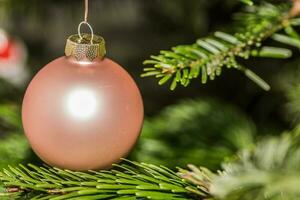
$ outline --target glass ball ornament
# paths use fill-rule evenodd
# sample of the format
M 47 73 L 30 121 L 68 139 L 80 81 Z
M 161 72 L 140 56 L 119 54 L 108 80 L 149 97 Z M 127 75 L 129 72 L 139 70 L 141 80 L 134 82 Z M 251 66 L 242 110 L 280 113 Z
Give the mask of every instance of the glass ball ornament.
M 51 62 L 40 70 L 30 83 L 24 97 L 22 109 L 22 120 L 25 133 L 33 149 L 40 158 L 49 165 L 61 168 L 81 171 L 90 170 L 107 169 L 127 155 L 136 143 L 140 133 L 143 121 L 143 102 L 138 87 L 128 73 L 119 65 L 113 61 L 104 57 L 105 47 L 103 38 L 95 35 L 85 34 L 70 36 L 67 41 L 65 55 Z

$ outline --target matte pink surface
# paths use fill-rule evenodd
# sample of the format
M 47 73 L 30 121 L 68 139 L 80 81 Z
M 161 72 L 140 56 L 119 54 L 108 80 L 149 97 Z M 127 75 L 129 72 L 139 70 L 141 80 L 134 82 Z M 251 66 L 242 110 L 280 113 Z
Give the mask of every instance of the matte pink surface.
M 22 116 L 23 126 L 27 137 L 33 149 L 41 159 L 50 165 L 66 169 L 76 170 L 105 169 L 111 167 L 112 163 L 119 162 L 120 158 L 125 157 L 133 147 L 140 133 L 143 121 L 143 102 L 139 91 L 135 83 L 128 73 L 120 66 L 106 57 L 103 61 L 98 60 L 93 62 L 79 62 L 70 58 L 60 57 L 47 65 L 42 69 L 38 73 L 31 82 L 27 90 L 23 101 Z

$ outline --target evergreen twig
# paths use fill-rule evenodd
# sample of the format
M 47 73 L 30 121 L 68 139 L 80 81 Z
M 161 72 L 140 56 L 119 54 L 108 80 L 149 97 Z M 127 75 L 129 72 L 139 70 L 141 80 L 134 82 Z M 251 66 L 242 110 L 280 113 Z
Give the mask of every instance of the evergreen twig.
M 32 199 L 49 199 L 53 200 L 72 199 L 78 199 L 82 200 L 89 199 L 137 199 L 172 199 L 176 200 L 185 199 L 203 199 L 210 196 L 207 188 L 198 188 L 195 184 L 189 183 L 183 179 L 175 172 L 163 166 L 157 166 L 150 164 L 141 163 L 126 161 L 124 164 L 116 165 L 114 169 L 107 171 L 74 172 L 69 170 L 62 170 L 57 168 L 43 167 L 38 167 L 30 164 L 26 167 L 22 165 L 18 167 L 10 167 L 4 170 L 0 174 L 0 179 L 8 191 L 0 194 L 0 196 L 9 196 L 11 195 L 23 197 L 26 195 Z M 209 180 L 205 179 L 202 185 L 210 185 Z
M 190 182 L 196 184 L 200 188 L 205 187 L 206 180 L 210 181 L 209 191 L 214 198 L 224 200 L 277 200 L 281 199 L 288 200 L 295 200 L 300 198 L 300 190 L 299 192 L 300 178 L 300 125 L 293 130 L 294 131 L 284 133 L 282 136 L 263 139 L 254 147 L 245 149 L 240 152 L 237 157 L 224 164 L 223 171 L 221 171 L 217 174 L 212 174 L 204 168 L 199 168 L 193 165 L 189 165 L 189 170 L 180 169 L 180 175 Z
M 211 192 L 218 198 L 226 200 L 251 200 L 255 199 L 278 200 L 278 199 L 293 200 L 300 198 L 300 189 L 299 191 L 300 180 L 300 126 L 291 133 L 285 134 L 277 138 L 271 138 L 263 140 L 253 149 L 249 149 L 242 151 L 239 155 L 239 159 L 233 162 L 228 163 L 224 165 L 224 171 L 212 181 Z
M 253 81 L 265 90 L 269 90 L 270 86 L 249 69 L 242 67 L 237 58 L 247 59 L 252 56 L 253 57 L 289 58 L 292 54 L 291 50 L 284 48 L 262 46 L 262 42 L 282 30 L 286 30 L 281 38 L 274 36 L 273 39 L 286 44 L 299 46 L 300 40 L 297 36 L 298 34 L 294 31 L 293 26 L 299 26 L 299 19 L 295 18 L 298 13 L 294 6 L 291 11 L 289 2 L 281 5 L 263 4 L 259 6 L 249 6 L 244 13 L 239 13 L 235 16 L 237 21 L 234 27 L 238 32 L 231 34 L 218 31 L 208 37 L 197 40 L 196 43 L 189 45 L 181 45 L 173 47 L 171 51 L 161 51 L 159 56 L 151 56 L 151 59 L 144 62 L 145 65 L 153 65 L 153 67 L 145 67 L 142 77 L 153 76 L 160 79 L 159 84 L 161 85 L 171 80 L 170 90 L 174 90 L 179 83 L 184 86 L 188 86 L 192 80 L 200 76 L 203 84 L 207 82 L 208 79 L 213 80 L 220 75 L 224 66 L 228 68 L 234 68 L 240 70 Z
M 141 136 L 134 150 L 131 154 L 130 158 L 137 161 L 155 164 L 161 164 L 171 168 L 175 166 L 183 167 L 191 163 L 209 168 L 211 170 L 215 170 L 219 169 L 221 164 L 225 158 L 233 156 L 238 150 L 252 146 L 255 142 L 256 128 L 253 122 L 242 112 L 236 107 L 217 100 L 212 98 L 203 98 L 187 99 L 181 100 L 175 104 L 166 107 L 153 117 L 145 119 Z
M 262 140 L 257 146 L 243 150 L 236 159 L 232 160 L 223 166 L 223 170 L 216 174 L 203 167 L 198 168 L 192 165 L 188 165 L 190 170 L 180 169 L 178 174 L 166 167 L 128 161 L 120 165 L 116 165 L 114 169 L 107 171 L 74 172 L 69 170 L 64 170 L 48 167 L 39 167 L 29 164 L 27 168 L 22 165 L 3 170 L 0 174 L 0 179 L 3 183 L 7 191 L 0 193 L 1 198 L 29 198 L 35 200 L 49 199 L 53 200 L 74 199 L 80 200 L 101 199 L 163 199 L 167 200 L 202 199 L 242 200 L 265 199 L 274 200 L 281 199 L 294 200 L 300 197 L 299 189 L 300 179 L 300 126 L 292 132 L 283 134 L 281 137 Z

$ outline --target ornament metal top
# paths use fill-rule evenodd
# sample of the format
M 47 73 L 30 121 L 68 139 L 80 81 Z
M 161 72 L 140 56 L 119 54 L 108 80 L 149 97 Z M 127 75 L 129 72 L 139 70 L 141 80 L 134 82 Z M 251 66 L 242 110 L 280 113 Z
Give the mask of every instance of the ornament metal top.
M 92 27 L 86 22 L 85 23 L 84 21 L 79 24 L 78 29 L 78 34 L 72 35 L 67 39 L 67 41 L 65 51 L 65 55 L 68 56 L 74 56 L 78 61 L 81 60 L 87 60 L 92 61 L 97 58 L 103 59 L 106 54 L 105 41 L 103 37 L 96 35 L 94 35 Z M 91 34 L 81 34 L 80 29 L 83 24 L 85 24 L 90 28 Z

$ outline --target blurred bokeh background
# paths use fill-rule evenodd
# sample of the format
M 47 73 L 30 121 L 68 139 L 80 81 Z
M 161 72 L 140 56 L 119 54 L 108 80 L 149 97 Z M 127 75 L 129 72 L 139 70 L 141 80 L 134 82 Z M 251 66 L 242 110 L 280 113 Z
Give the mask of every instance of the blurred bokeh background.
M 217 169 L 224 158 L 229 159 L 239 149 L 252 145 L 255 140 L 264 135 L 276 135 L 285 130 L 290 129 L 300 121 L 300 62 L 297 51 L 291 59 L 284 60 L 262 59 L 249 60 L 243 63 L 253 70 L 271 84 L 273 90 L 266 92 L 258 87 L 237 70 L 225 70 L 223 75 L 203 86 L 200 81 L 195 81 L 187 88 L 179 88 L 174 91 L 170 91 L 167 86 L 159 86 L 154 78 L 139 78 L 142 71 L 142 62 L 151 55 L 156 54 L 161 50 L 168 49 L 179 44 L 189 44 L 217 29 L 222 29 L 231 24 L 232 13 L 239 10 L 242 4 L 235 0 L 90 0 L 90 11 L 89 20 L 97 34 L 101 35 L 105 38 L 107 45 L 108 57 L 118 61 L 135 79 L 140 89 L 144 99 L 146 119 L 141 138 L 133 152 L 128 158 L 132 159 L 166 165 L 170 167 L 181 166 L 191 163 Z M 48 62 L 64 54 L 64 50 L 66 39 L 69 35 L 76 33 L 78 23 L 83 19 L 83 0 L 0 0 L 0 29 L 6 31 L 9 41 L 0 38 L 0 72 L 8 75 L 1 75 L 0 94 L 0 167 L 21 162 L 40 162 L 31 151 L 22 133 L 22 128 L 20 118 L 20 108 L 24 92 L 31 78 Z M 13 62 L 8 59 L 11 55 L 6 52 L 10 45 L 17 45 L 19 49 L 15 53 L 19 55 L 15 57 Z M 23 70 L 11 69 L 17 65 Z M 22 81 L 12 80 L 22 76 Z

